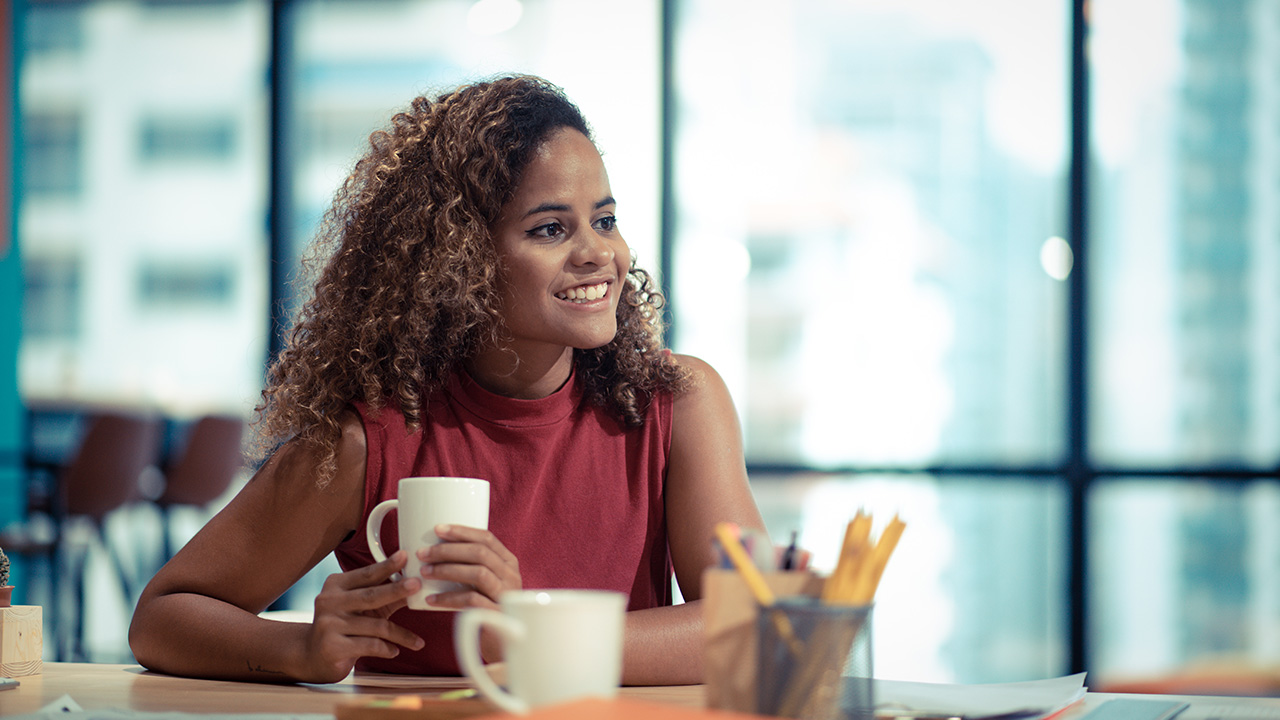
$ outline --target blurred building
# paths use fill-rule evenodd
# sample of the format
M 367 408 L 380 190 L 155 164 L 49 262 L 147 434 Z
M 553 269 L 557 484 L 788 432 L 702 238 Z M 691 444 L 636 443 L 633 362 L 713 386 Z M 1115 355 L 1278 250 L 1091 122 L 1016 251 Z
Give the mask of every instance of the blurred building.
M 1179 400 L 1177 436 L 1188 459 L 1201 463 L 1224 457 L 1242 463 L 1271 461 L 1280 427 L 1280 318 L 1273 312 L 1280 297 L 1280 4 L 1273 2 L 1223 2 L 1185 0 L 1184 69 L 1176 142 L 1176 187 L 1179 357 L 1186 390 Z M 1260 554 L 1275 559 L 1275 532 L 1258 510 L 1275 510 L 1274 494 L 1246 488 L 1209 497 L 1189 497 L 1181 524 L 1180 583 L 1185 590 L 1178 624 L 1183 630 L 1181 651 L 1223 653 L 1279 648 L 1276 619 L 1264 630 L 1255 623 L 1256 618 L 1280 616 L 1280 578 L 1273 572 L 1255 572 Z
M 19 381 L 24 395 L 34 402 L 85 401 L 107 404 L 148 404 L 178 414 L 214 409 L 242 411 L 251 406 L 260 388 L 267 335 L 266 151 L 264 78 L 266 15 L 257 3 L 231 3 L 182 8 L 145 4 L 56 3 L 29 7 L 23 27 L 25 43 L 20 90 L 24 147 L 20 228 L 26 283 Z

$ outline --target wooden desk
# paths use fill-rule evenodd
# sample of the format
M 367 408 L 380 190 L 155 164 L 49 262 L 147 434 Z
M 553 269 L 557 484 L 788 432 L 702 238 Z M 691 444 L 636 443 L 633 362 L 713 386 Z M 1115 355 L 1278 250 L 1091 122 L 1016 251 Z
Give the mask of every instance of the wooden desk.
M 468 687 L 464 679 L 370 675 L 353 676 L 334 685 L 274 685 L 179 678 L 151 673 L 136 665 L 45 663 L 42 674 L 20 678 L 21 687 L 0 692 L 0 716 L 32 713 L 68 694 L 85 710 L 120 708 L 148 712 L 302 713 L 307 714 L 331 714 L 338 703 L 358 698 L 389 697 L 402 694 L 424 694 Z M 1198 696 L 1177 696 L 1192 703 L 1176 720 L 1276 718 L 1280 715 L 1280 698 L 1242 698 Z M 705 699 L 702 686 L 622 688 L 622 696 L 687 707 L 702 707 Z M 1153 697 L 1090 692 L 1081 703 L 1069 709 L 1058 720 L 1076 720 L 1106 700 L 1119 697 Z
M 45 662 L 42 674 L 18 678 L 21 685 L 17 689 L 0 690 L 0 717 L 34 712 L 68 694 L 85 710 L 123 708 L 141 711 L 297 713 L 332 713 L 337 703 L 362 698 L 428 693 L 470 687 L 464 679 L 373 675 L 353 676 L 333 685 L 279 685 L 180 678 L 152 673 L 136 665 L 122 665 Z M 702 707 L 704 694 L 701 686 L 622 688 L 623 696 L 692 707 Z

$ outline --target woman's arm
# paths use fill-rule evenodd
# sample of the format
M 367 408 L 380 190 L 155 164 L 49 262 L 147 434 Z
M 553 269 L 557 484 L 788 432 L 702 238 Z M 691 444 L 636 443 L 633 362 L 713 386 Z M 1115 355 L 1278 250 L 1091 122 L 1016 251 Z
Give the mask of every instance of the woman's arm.
M 711 561 L 711 543 L 716 522 L 729 521 L 744 527 L 763 529 L 763 522 L 748 485 L 740 426 L 728 389 L 713 368 L 695 357 L 676 355 L 676 361 L 693 372 L 692 388 L 676 396 L 665 500 L 669 544 L 676 577 L 686 602 L 679 606 L 631 612 L 627 618 L 623 671 L 623 683 L 637 685 L 703 683 L 703 650 L 701 594 L 701 575 Z
M 141 595 L 128 635 L 136 660 L 150 669 L 178 675 L 247 680 L 333 682 L 346 676 L 360 656 L 393 657 L 400 645 L 419 649 L 423 640 L 385 618 L 420 586 L 417 578 L 385 582 L 406 564 L 403 551 L 382 563 L 328 577 L 315 603 L 315 620 L 310 624 L 276 622 L 256 616 L 361 524 L 365 467 L 365 437 L 360 418 L 350 411 L 342 418 L 343 432 L 337 451 L 337 473 L 323 489 L 315 483 L 316 454 L 301 444 L 289 443 L 270 459 L 241 492 L 157 573 Z

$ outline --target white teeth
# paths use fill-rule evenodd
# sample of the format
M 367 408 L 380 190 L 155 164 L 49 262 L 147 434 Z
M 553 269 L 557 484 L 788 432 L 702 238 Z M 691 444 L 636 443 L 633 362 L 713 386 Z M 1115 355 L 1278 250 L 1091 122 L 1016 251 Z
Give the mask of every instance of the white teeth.
M 604 297 L 607 293 L 608 283 L 601 283 L 591 286 L 581 286 L 556 294 L 558 298 L 572 302 L 579 303 L 589 302 Z

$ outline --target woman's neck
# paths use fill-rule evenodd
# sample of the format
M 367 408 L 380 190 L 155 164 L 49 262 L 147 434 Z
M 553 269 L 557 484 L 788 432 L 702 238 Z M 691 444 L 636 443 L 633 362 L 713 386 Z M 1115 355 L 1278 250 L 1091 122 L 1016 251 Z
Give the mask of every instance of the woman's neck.
M 574 348 L 564 347 L 555 352 L 519 353 L 510 349 L 491 350 L 482 352 L 467 361 L 464 366 L 470 377 L 486 390 L 503 396 L 521 399 L 535 399 L 549 396 L 561 388 L 571 375 Z

